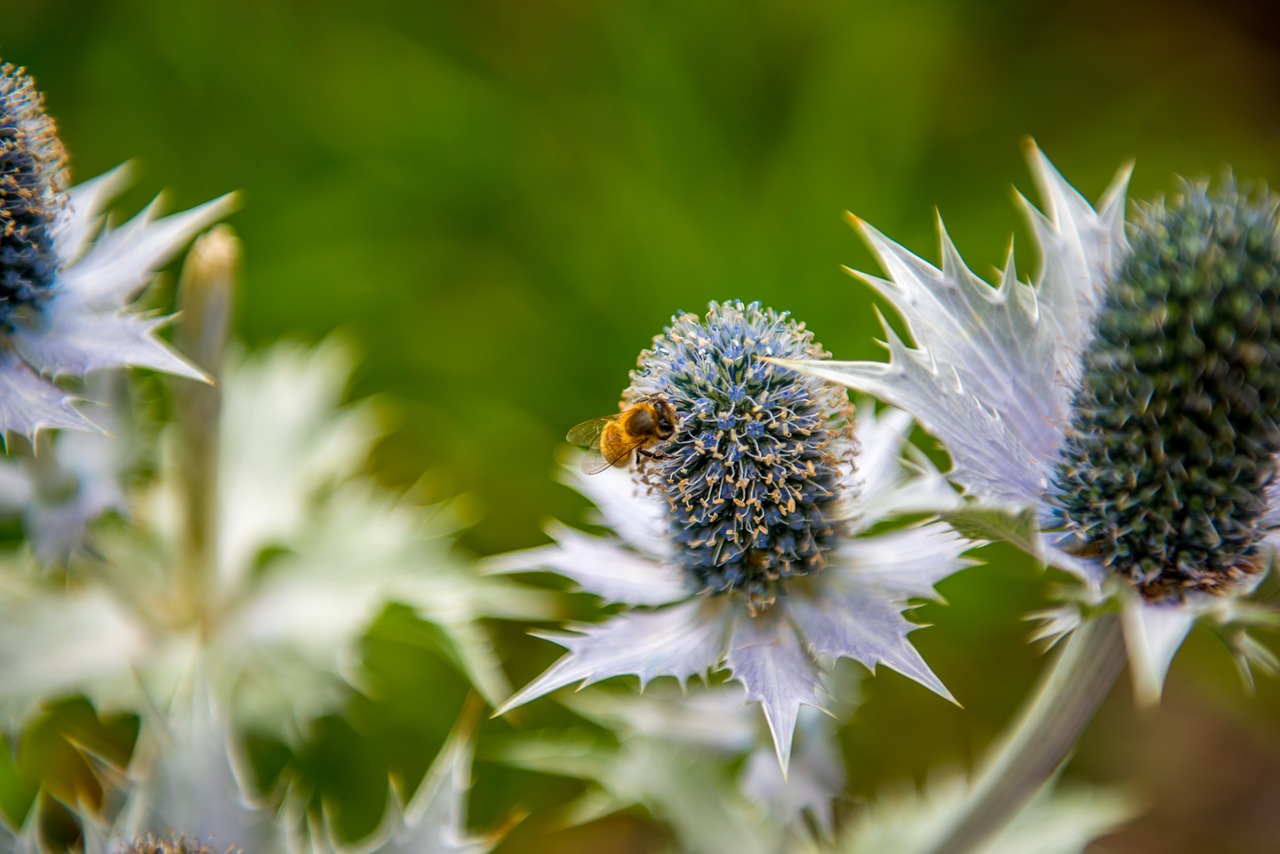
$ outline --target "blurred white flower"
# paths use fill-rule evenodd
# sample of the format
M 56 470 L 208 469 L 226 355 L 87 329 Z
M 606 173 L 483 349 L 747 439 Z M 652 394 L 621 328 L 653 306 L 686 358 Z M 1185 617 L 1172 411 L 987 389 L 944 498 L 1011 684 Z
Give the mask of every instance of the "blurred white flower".
M 218 705 L 198 675 L 193 683 L 183 687 L 167 709 L 145 708 L 142 717 L 142 726 L 124 786 L 126 797 L 112 828 L 104 834 L 105 851 L 116 852 L 139 839 L 183 839 L 195 847 L 203 844 L 213 851 L 276 852 L 285 852 L 288 832 L 270 805 L 246 796 L 244 763 L 228 719 L 228 710 Z M 91 828 L 95 837 L 100 829 Z
M 330 828 L 306 809 L 304 797 L 290 791 L 283 807 L 245 795 L 243 761 L 224 708 L 220 707 L 198 676 L 193 687 L 182 690 L 168 710 L 148 709 L 143 716 L 143 729 L 124 785 L 125 797 L 115 822 L 107 829 L 91 823 L 86 827 L 86 854 L 117 854 L 140 841 L 183 842 L 187 847 L 174 851 L 257 854 L 485 854 L 497 840 L 466 835 L 466 796 L 470 787 L 471 733 L 475 710 L 451 733 L 408 805 L 401 807 L 393 789 L 380 830 L 356 845 L 337 844 Z
M 391 496 L 358 473 L 380 428 L 371 405 L 338 406 L 352 365 L 347 349 L 333 342 L 314 349 L 285 345 L 237 364 L 224 375 L 213 569 L 201 595 L 191 598 L 178 571 L 194 546 L 185 539 L 178 493 L 185 472 L 170 463 L 133 497 L 130 523 L 98 529 L 91 553 L 76 558 L 65 577 L 44 577 L 13 557 L 0 570 L 0 709 L 14 721 L 42 700 L 82 691 L 101 708 L 138 709 L 144 697 L 169 698 L 201 662 L 217 701 L 231 708 L 235 720 L 291 735 L 300 723 L 335 706 L 356 674 L 356 642 L 388 603 L 399 601 L 442 629 L 468 676 L 489 699 L 504 696 L 507 686 L 480 617 L 548 616 L 543 595 L 493 578 L 478 577 L 450 552 L 458 520 L 448 506 L 430 510 Z

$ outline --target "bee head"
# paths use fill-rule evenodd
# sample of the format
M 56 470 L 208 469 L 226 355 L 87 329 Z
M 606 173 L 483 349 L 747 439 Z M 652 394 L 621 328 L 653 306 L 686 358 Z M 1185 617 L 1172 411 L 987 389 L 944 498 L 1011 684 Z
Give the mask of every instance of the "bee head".
M 670 438 L 675 432 L 677 417 L 674 407 L 666 400 L 662 398 L 653 398 L 652 403 L 656 420 L 656 435 L 663 440 Z

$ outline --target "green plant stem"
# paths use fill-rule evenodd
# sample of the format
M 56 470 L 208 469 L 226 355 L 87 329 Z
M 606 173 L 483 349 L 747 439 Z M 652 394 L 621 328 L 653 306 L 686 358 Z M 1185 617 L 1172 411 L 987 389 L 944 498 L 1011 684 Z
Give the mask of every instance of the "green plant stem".
M 938 842 L 927 854 L 963 854 L 974 850 L 1006 825 L 1063 764 L 1123 669 L 1126 655 L 1119 616 L 1105 613 L 1088 619 L 1074 631 L 1053 668 L 1048 672 L 1007 737 L 988 760 L 965 805 Z
M 181 607 L 192 620 L 207 612 L 208 596 L 217 563 L 217 478 L 220 440 L 221 390 L 216 384 L 222 373 L 240 254 L 238 241 L 229 226 L 219 226 L 197 240 L 183 268 L 178 301 L 183 315 L 176 336 L 179 349 L 211 377 L 208 385 L 179 379 L 174 389 L 177 457 L 182 487 L 182 547 L 177 566 Z

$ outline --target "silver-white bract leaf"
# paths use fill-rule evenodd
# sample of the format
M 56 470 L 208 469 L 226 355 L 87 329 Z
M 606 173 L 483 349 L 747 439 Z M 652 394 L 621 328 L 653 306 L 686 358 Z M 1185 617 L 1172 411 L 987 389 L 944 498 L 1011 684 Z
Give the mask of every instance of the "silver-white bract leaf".
M 912 417 L 902 410 L 890 409 L 877 413 L 873 403 L 869 401 L 861 401 L 856 411 L 855 434 L 859 446 L 858 473 L 862 483 L 861 495 L 864 499 L 896 486 L 902 478 L 900 461 L 904 445 L 913 425 Z
M 228 616 L 219 642 L 245 694 L 256 695 L 257 719 L 324 709 L 341 673 L 355 679 L 351 666 L 354 642 L 389 602 L 402 603 L 441 628 L 454 644 L 456 655 L 486 699 L 493 703 L 511 691 L 485 631 L 476 621 L 482 616 L 547 616 L 541 595 L 533 591 L 524 592 L 502 579 L 477 577 L 447 552 L 451 541 L 422 527 L 423 509 L 391 498 L 365 485 L 350 483 L 316 507 L 292 544 L 293 552 L 279 557 L 256 575 L 252 595 Z M 306 682 L 280 691 L 279 672 L 290 661 L 304 666 L 297 675 L 314 674 Z
M 376 413 L 368 404 L 340 407 L 355 359 L 349 348 L 334 338 L 310 349 L 294 344 L 278 344 L 268 357 L 235 362 L 229 379 L 223 383 L 219 485 L 219 576 L 223 584 L 238 585 L 263 550 L 296 539 L 304 527 L 315 495 L 354 476 L 367 459 L 368 452 L 384 430 Z
M 41 429 L 97 429 L 71 405 L 68 395 L 49 379 L 66 375 L 81 377 L 91 370 L 129 366 L 145 367 L 202 380 L 203 375 L 154 336 L 160 320 L 126 313 L 122 310 L 152 276 L 200 231 L 225 215 L 235 204 L 230 195 L 180 214 L 155 220 L 155 203 L 119 230 L 105 226 L 94 241 L 89 242 L 109 195 L 121 187 L 124 173 L 119 170 L 68 194 L 68 203 L 53 228 L 54 251 L 62 261 L 48 298 L 14 321 L 6 337 L 7 346 L 0 362 L 0 430 L 32 437 Z
M 717 854 L 728 851 L 744 854 L 769 854 L 779 850 L 782 840 L 781 828 L 770 823 L 765 815 L 738 792 L 727 786 L 723 768 L 688 750 L 654 741 L 646 741 L 624 747 L 612 776 L 618 788 L 611 790 L 615 797 L 641 803 L 670 824 L 679 840 L 681 850 L 696 854 Z
M 125 677 L 153 643 L 146 626 L 139 623 L 131 609 L 100 584 L 70 589 L 42 584 L 33 567 L 22 565 L 14 559 L 0 566 L 0 709 L 11 723 L 18 720 L 44 699 L 80 692 L 117 697 L 130 688 L 118 688 L 113 684 Z
M 233 211 L 237 203 L 235 194 L 228 194 L 187 211 L 156 219 L 161 200 L 157 199 L 126 224 L 118 228 L 106 227 L 72 265 L 62 271 L 58 278 L 63 298 L 77 303 L 85 308 L 112 312 L 124 306 L 150 279 L 153 274 L 165 264 L 197 234 Z
M 887 329 L 891 362 L 792 362 L 795 367 L 872 394 L 908 411 L 946 446 L 955 464 L 950 477 L 974 497 L 1004 505 L 1036 506 L 1047 483 L 1047 473 L 1059 444 L 1098 292 L 1127 247 L 1123 232 L 1124 189 L 1129 171 L 1121 172 L 1096 213 L 1037 151 L 1030 152 L 1050 217 L 1032 216 L 1044 264 L 1034 287 L 1018 282 L 1011 260 L 997 289 L 968 271 L 951 241 L 942 233 L 942 269 L 935 268 L 867 225 L 860 227 L 890 278 L 863 277 L 899 311 L 915 341 L 913 350 Z
M 868 589 L 851 584 L 828 584 L 820 597 L 797 598 L 789 603 L 789 610 L 813 654 L 852 658 L 874 672 L 881 663 L 917 682 L 954 703 L 954 698 L 907 639 L 907 634 L 921 627 L 902 618 L 902 606 Z
M 908 598 L 938 598 L 934 587 L 940 580 L 974 563 L 962 554 L 974 545 L 945 524 L 934 522 L 874 535 L 849 539 L 839 545 L 831 562 L 847 568 L 846 573 L 831 573 L 831 581 L 823 579 L 823 583 L 841 587 L 855 584 L 869 590 L 883 591 L 889 600 L 901 603 Z
M 31 437 L 41 430 L 52 429 L 73 429 L 97 431 L 97 427 L 72 405 L 73 397 L 59 387 L 41 378 L 12 351 L 0 351 L 0 430 Z
M 1268 485 L 1266 489 L 1266 495 L 1268 511 L 1259 526 L 1266 532 L 1265 540 L 1274 552 L 1280 552 L 1280 478 L 1274 478 Z
M 958 506 L 961 497 L 924 454 L 914 453 L 911 462 L 904 466 L 903 450 L 914 452 L 914 448 L 905 444 L 914 423 L 908 413 L 888 407 L 878 413 L 871 401 L 862 401 L 857 408 L 856 436 L 859 447 L 856 475 L 859 485 L 856 499 L 848 500 L 849 509 L 840 514 L 853 518 L 859 531 L 883 520 L 902 514 L 943 512 Z
M 486 563 L 484 568 L 490 572 L 517 572 L 535 569 L 548 569 L 574 581 L 586 592 L 599 596 L 607 602 L 619 602 L 631 605 L 663 605 L 685 598 L 692 593 L 683 575 L 676 567 L 657 562 L 638 553 L 619 548 L 615 540 L 587 535 L 557 523 L 551 523 L 546 531 L 556 541 L 555 545 L 506 554 Z
M 465 727 L 459 727 L 449 738 L 408 804 L 401 807 L 394 787 L 389 796 L 387 812 L 378 831 L 355 845 L 339 844 L 332 827 L 319 828 L 315 822 L 311 822 L 309 851 L 315 854 L 449 854 L 484 854 L 500 841 L 498 836 L 475 836 L 467 834 L 467 794 L 471 785 L 471 765 L 474 748 Z
M 804 833 L 808 813 L 820 829 L 832 828 L 834 800 L 844 788 L 844 771 L 833 718 L 814 708 L 801 708 L 797 729 L 797 749 L 784 778 L 770 737 L 760 738 L 760 717 L 740 686 L 731 682 L 697 692 L 682 693 L 665 686 L 655 686 L 640 696 L 608 691 L 585 691 L 563 698 L 565 706 L 619 735 L 621 758 L 605 755 L 600 763 L 558 762 L 555 752 L 549 750 L 542 770 L 579 775 L 584 771 L 614 793 L 631 792 L 635 801 L 659 810 L 665 801 L 663 793 L 640 791 L 636 780 L 645 780 L 661 790 L 671 790 L 676 774 L 663 777 L 620 771 L 634 763 L 661 762 L 665 753 L 729 771 L 734 758 L 749 755 L 742 772 L 718 780 L 724 802 L 743 796 L 760 807 L 765 824 L 779 838 L 787 832 Z M 634 801 L 593 799 L 603 815 L 626 807 Z M 597 754 L 605 750 L 599 746 L 586 746 Z M 612 777 L 628 773 L 625 783 Z
M 1051 784 L 1042 789 L 1028 805 L 994 837 L 975 849 L 975 854 L 1083 854 L 1090 843 L 1136 815 L 1135 799 L 1119 790 L 1107 788 L 1061 787 L 1055 792 Z M 930 779 L 923 793 L 910 790 L 883 793 L 853 817 L 834 844 L 814 844 L 800 849 L 806 854 L 881 854 L 885 852 L 916 852 L 929 850 L 964 804 L 969 790 L 959 777 Z
M 43 854 L 37 823 L 34 819 L 35 810 L 31 810 L 25 825 L 18 829 L 12 829 L 0 818 L 0 850 L 9 854 Z M 106 854 L 105 849 L 93 850 L 86 847 L 86 854 Z
M 126 500 L 121 477 L 136 448 L 128 415 L 129 408 L 122 378 L 113 374 L 102 374 L 89 380 L 88 389 L 93 399 L 108 402 L 104 412 L 94 412 L 95 421 L 110 431 L 110 435 L 69 430 L 54 437 L 45 445 L 55 460 L 54 467 L 75 483 L 72 495 L 45 498 L 38 487 L 32 490 L 31 499 L 23 509 L 24 526 L 36 557 L 46 565 L 62 565 L 82 546 L 89 523 L 108 511 L 126 512 Z M 27 465 L 28 475 L 33 481 L 38 478 L 33 465 Z
M 286 834 L 272 809 L 247 797 L 226 709 L 217 706 L 206 687 L 198 683 L 164 712 L 152 708 L 143 717 L 143 733 L 129 772 L 133 782 L 126 802 L 111 836 L 120 847 L 149 835 L 159 838 L 182 837 L 220 850 L 238 849 L 257 852 L 284 852 Z
M 581 468 L 582 454 L 576 453 L 569 456 L 559 473 L 561 481 L 591 500 L 599 512 L 600 522 L 611 529 L 627 543 L 642 553 L 660 558 L 671 556 L 672 548 L 666 516 L 665 500 L 636 478 L 624 467 L 614 466 L 592 475 L 585 475 Z
M 1142 703 L 1153 706 L 1159 700 L 1164 682 L 1173 658 L 1195 621 L 1197 615 L 1195 609 L 1182 605 L 1148 604 L 1137 600 L 1137 596 L 1132 596 L 1123 611 L 1125 639 L 1132 670 L 1136 697 Z
M 604 691 L 575 693 L 565 704 L 619 734 L 617 739 L 592 737 L 581 730 L 516 739 L 499 749 L 495 757 L 506 763 L 544 773 L 576 777 L 596 784 L 564 810 L 564 820 L 572 824 L 584 823 L 639 804 L 671 827 L 681 852 L 692 854 L 775 854 L 782 850 L 786 827 L 746 798 L 728 763 L 750 747 L 758 720 L 754 707 L 743 707 L 743 692 L 733 685 L 685 695 L 656 686 L 644 695 L 613 699 Z M 742 743 L 729 745 L 710 734 L 718 725 L 742 736 Z M 662 720 L 674 724 L 675 732 L 669 734 L 650 728 Z M 778 767 L 770 746 L 768 760 Z
M 569 652 L 539 677 L 504 703 L 496 713 L 500 714 L 561 687 L 580 682 L 586 685 L 619 675 L 638 675 L 642 686 L 659 676 L 673 676 L 682 682 L 718 667 L 724 656 L 725 621 L 722 614 L 728 602 L 695 598 L 682 603 L 651 611 L 634 611 L 616 615 L 600 625 L 580 626 L 578 634 L 559 633 L 539 635 L 565 647 Z
M 67 191 L 67 201 L 61 210 L 54 226 L 54 242 L 61 264 L 65 267 L 71 265 L 79 259 L 103 224 L 103 217 L 107 210 L 110 202 L 124 191 L 131 181 L 131 166 L 125 163 L 99 176 L 82 182 Z
M 107 511 L 125 512 L 125 497 L 119 478 L 134 448 L 128 428 L 122 378 L 118 374 L 102 373 L 92 378 L 88 386 L 91 397 L 111 403 L 94 418 L 113 435 L 74 431 L 41 435 L 19 453 L 12 449 L 9 458 L 0 460 L 0 515 L 21 517 L 28 542 L 39 561 L 46 566 L 63 565 L 82 544 L 88 524 Z
M 561 697 L 560 701 L 575 713 L 598 723 L 607 729 L 619 732 L 625 739 L 640 738 L 679 744 L 710 754 L 725 756 L 749 752 L 755 744 L 759 721 L 740 686 L 731 682 L 704 691 L 690 692 L 663 689 L 668 686 L 654 685 L 640 696 L 606 691 L 584 691 Z
M 146 368 L 196 380 L 205 380 L 206 376 L 157 338 L 155 333 L 168 320 L 121 313 L 109 314 L 85 311 L 79 306 L 56 295 L 45 303 L 38 325 L 16 325 L 8 337 L 9 342 L 25 362 L 44 376 L 53 377 L 64 375 L 82 377 L 94 370 L 130 367 Z
M 741 784 L 747 797 L 764 808 L 770 817 L 785 827 L 802 827 L 805 814 L 811 816 L 818 830 L 829 838 L 834 828 L 835 816 L 835 800 L 845 789 L 846 777 L 843 760 L 832 719 L 815 708 L 801 709 L 797 740 L 798 746 L 785 777 L 776 759 L 775 753 L 766 745 L 759 746 L 749 756 Z
M 748 698 L 762 705 L 769 728 L 773 736 L 779 762 L 785 774 L 789 762 L 797 719 L 801 705 L 822 708 L 820 672 L 815 661 L 806 651 L 795 629 L 776 607 L 764 614 L 752 617 L 743 610 L 736 615 L 726 661 L 735 679 L 744 685 Z

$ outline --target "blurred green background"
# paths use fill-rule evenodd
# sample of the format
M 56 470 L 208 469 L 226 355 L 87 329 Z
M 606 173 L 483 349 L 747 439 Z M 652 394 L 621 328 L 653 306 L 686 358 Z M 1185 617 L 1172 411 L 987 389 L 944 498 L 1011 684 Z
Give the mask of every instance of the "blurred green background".
M 1217 176 L 1228 163 L 1243 177 L 1280 183 L 1280 12 L 1249 1 L 1049 4 L 944 0 L 857 2 L 510 0 L 436 2 L 50 0 L 5 5 L 0 56 L 31 69 L 60 125 L 78 179 L 135 158 L 141 177 L 121 207 L 130 212 L 163 187 L 175 209 L 239 187 L 245 208 L 232 218 L 248 254 L 238 328 L 252 347 L 286 336 L 317 340 L 339 329 L 363 352 L 355 395 L 386 395 L 399 422 L 378 453 L 378 476 L 393 487 L 424 480 L 433 497 L 465 493 L 482 514 L 463 545 L 479 555 L 540 543 L 545 518 L 580 519 L 584 503 L 549 476 L 566 428 L 614 409 L 636 355 L 675 311 L 726 298 L 757 299 L 804 319 L 827 348 L 842 358 L 880 358 L 872 296 L 838 267 L 875 268 L 839 213 L 848 208 L 924 256 L 936 260 L 935 206 L 974 270 L 988 275 L 1021 225 L 1009 187 L 1033 194 L 1019 144 L 1030 135 L 1086 197 L 1096 198 L 1123 161 L 1136 157 L 1132 199 L 1172 190 L 1172 174 Z M 1264 679 L 1255 698 L 1245 694 L 1213 636 L 1199 629 L 1177 661 L 1162 711 L 1140 716 L 1118 690 L 1084 741 L 1071 773 L 1091 779 L 1136 782 L 1153 812 L 1097 848 L 1109 852 L 1280 850 L 1280 685 Z M 1020 615 L 1044 603 L 1049 582 L 1004 548 L 989 549 L 986 565 L 943 583 L 949 607 L 926 606 L 917 644 L 966 708 L 954 709 L 893 674 L 869 681 L 862 713 L 844 733 L 853 800 L 938 764 L 969 762 L 1014 710 L 1041 664 Z M 636 816 L 569 832 L 556 832 L 534 812 L 502 850 L 650 850 L 662 834 Z M 482 765 L 477 812 L 497 816 L 514 802 L 536 807 L 573 792 Z M 530 677 L 555 656 L 553 647 L 502 629 L 514 681 Z M 1030 270 L 1029 240 L 1019 231 L 1021 266 Z M 555 713 L 531 707 L 528 721 L 553 720 Z M 432 701 L 430 685 L 404 702 Z

